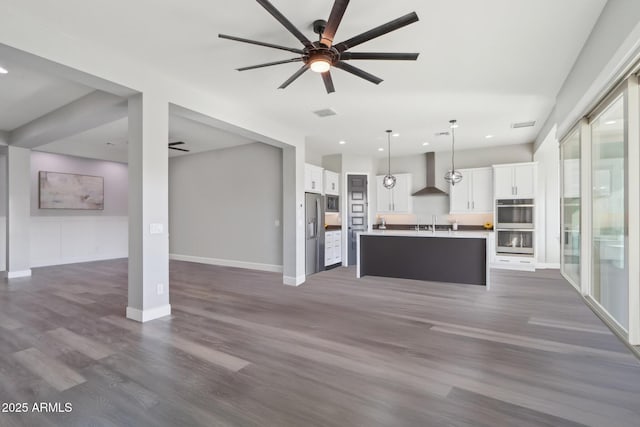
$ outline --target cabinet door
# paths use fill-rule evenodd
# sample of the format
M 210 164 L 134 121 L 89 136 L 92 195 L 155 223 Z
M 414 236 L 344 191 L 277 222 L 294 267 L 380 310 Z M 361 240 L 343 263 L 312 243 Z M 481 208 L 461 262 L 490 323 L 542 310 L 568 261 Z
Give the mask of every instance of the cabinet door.
M 471 203 L 472 211 L 478 213 L 489 213 L 493 211 L 493 172 L 492 168 L 486 168 L 484 169 L 478 169 L 473 171 L 472 175 L 473 179 L 472 180 Z
M 317 166 L 309 164 L 305 164 L 305 192 L 320 193 L 321 195 L 322 191 L 323 169 Z
M 313 191 L 322 194 L 323 192 L 323 169 L 319 167 L 315 166 L 312 169 L 312 183 L 311 181 Z
M 535 165 L 531 164 L 514 166 L 514 184 L 516 191 L 516 195 L 520 198 L 535 198 Z
M 410 213 L 412 209 L 412 203 L 410 191 L 411 191 L 411 175 L 407 174 L 398 174 L 396 177 L 396 184 L 392 190 L 392 199 L 393 211 L 399 213 Z
M 341 231 L 337 231 L 335 232 L 334 241 L 334 264 L 337 263 L 341 263 L 342 261 L 342 233 Z
M 309 164 L 305 164 L 305 179 L 304 184 L 305 192 L 313 192 L 312 186 L 311 181 L 312 183 L 312 170 L 313 166 Z
M 376 176 L 376 185 L 377 201 L 376 205 L 377 209 L 377 212 L 392 212 L 392 190 L 386 189 L 383 185 L 383 176 Z
M 472 173 L 461 170 L 463 177 L 462 181 L 461 181 L 454 186 L 450 186 L 450 213 L 465 213 L 471 210 L 470 190 L 472 186 L 473 175 Z
M 496 199 L 509 199 L 515 197 L 515 191 L 513 177 L 513 167 L 495 167 L 493 170 L 494 174 L 493 178 L 494 186 L 494 194 Z
M 338 179 L 339 175 L 335 172 L 324 170 L 324 186 L 325 194 L 334 195 L 339 195 Z

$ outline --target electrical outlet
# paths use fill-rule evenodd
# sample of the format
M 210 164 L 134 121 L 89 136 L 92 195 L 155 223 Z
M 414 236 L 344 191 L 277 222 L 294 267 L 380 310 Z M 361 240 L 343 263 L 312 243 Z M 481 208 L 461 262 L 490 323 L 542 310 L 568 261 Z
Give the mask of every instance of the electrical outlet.
M 164 292 L 164 285 L 160 283 L 161 284 L 157 284 L 157 293 L 158 295 L 162 295 Z

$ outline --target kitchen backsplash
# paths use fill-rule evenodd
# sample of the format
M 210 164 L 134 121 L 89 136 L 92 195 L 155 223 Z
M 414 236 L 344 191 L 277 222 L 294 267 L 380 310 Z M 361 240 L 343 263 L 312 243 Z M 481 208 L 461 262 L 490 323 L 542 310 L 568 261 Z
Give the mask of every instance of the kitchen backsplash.
M 438 215 L 437 224 L 444 224 L 457 222 L 460 225 L 483 225 L 486 223 L 493 223 L 493 214 L 489 213 L 490 214 L 452 214 Z M 386 223 L 391 225 L 414 224 L 430 224 L 432 221 L 431 215 L 417 214 L 377 214 L 375 223 L 379 224 L 384 217 Z

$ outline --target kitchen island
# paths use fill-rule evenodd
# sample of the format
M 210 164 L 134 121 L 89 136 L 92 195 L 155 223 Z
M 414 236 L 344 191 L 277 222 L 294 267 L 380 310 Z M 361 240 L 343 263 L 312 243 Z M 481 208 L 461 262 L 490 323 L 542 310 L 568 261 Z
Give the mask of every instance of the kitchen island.
M 489 255 L 491 251 L 492 233 L 483 231 L 444 231 L 375 230 L 360 233 L 357 240 L 357 278 L 367 275 L 466 284 L 483 285 L 489 288 L 490 282 Z

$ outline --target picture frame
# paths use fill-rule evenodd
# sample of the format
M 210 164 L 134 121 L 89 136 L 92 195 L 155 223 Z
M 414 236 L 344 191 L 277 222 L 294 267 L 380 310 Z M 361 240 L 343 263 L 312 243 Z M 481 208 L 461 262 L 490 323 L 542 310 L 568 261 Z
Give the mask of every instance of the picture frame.
M 104 178 L 100 176 L 96 176 L 46 171 L 39 171 L 39 188 L 38 203 L 39 209 L 59 209 L 82 210 L 104 210 Z

